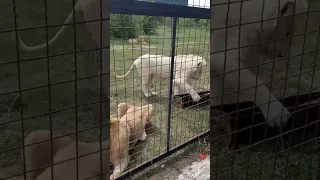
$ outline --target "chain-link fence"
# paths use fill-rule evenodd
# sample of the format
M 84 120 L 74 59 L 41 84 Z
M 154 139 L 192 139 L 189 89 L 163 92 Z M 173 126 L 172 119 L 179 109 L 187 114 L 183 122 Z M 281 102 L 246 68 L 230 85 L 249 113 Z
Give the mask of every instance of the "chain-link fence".
M 95 0 L 91 1 L 82 0 L 76 1 L 49 1 L 43 0 L 39 1 L 3 0 L 0 9 L 1 13 L 0 44 L 1 48 L 0 63 L 0 75 L 1 79 L 0 98 L 1 109 L 0 114 L 0 178 L 5 179 L 23 178 L 32 179 L 58 179 L 62 178 L 75 179 L 83 179 L 95 176 L 108 176 L 110 164 L 108 151 L 109 125 L 109 102 L 107 98 L 109 93 L 109 5 L 108 1 Z
M 133 132 L 138 134 L 136 139 L 132 139 L 136 146 L 131 145 L 124 148 L 130 148 L 130 160 L 126 159 L 127 155 L 119 158 L 118 153 L 126 153 L 111 141 L 111 153 L 115 166 L 113 172 L 115 176 L 122 174 L 118 168 L 125 169 L 140 168 L 147 164 L 170 154 L 172 150 L 208 132 L 209 128 L 209 69 L 210 65 L 209 56 L 209 19 L 199 18 L 199 14 L 192 19 L 192 15 L 186 16 L 187 11 L 191 12 L 199 8 L 187 7 L 187 2 L 180 6 L 170 4 L 148 3 L 142 2 L 138 9 L 134 4 L 130 5 L 126 4 L 126 11 L 113 14 L 113 6 L 111 6 L 110 33 L 111 39 L 110 54 L 111 52 L 110 100 L 112 117 L 120 117 L 120 123 L 127 123 Z M 118 106 L 122 106 L 126 113 L 122 113 Z M 126 133 L 114 131 L 116 136 Z M 146 127 L 146 140 L 144 136 L 144 127 Z M 176 11 L 178 7 L 182 12 Z M 140 109 L 145 107 L 146 111 Z M 136 143 L 137 139 L 142 141 Z M 141 9 L 146 10 L 141 13 Z M 206 9 L 208 14 L 210 9 Z
M 182 6 L 131 1 L 106 1 L 95 0 L 91 1 L 82 0 L 74 1 L 16 1 L 1 1 L 1 44 L 0 69 L 2 83 L 0 95 L 0 130 L 1 136 L 0 147 L 0 178 L 5 179 L 23 178 L 32 179 L 56 179 L 65 178 L 72 179 L 109 178 L 113 172 L 117 176 L 126 172 L 116 172 L 134 168 L 168 154 L 181 145 L 207 132 L 209 127 L 209 114 L 207 109 L 209 88 L 208 70 L 209 66 L 209 11 L 204 12 L 198 8 Z M 167 68 L 167 80 L 155 79 L 144 86 L 146 91 L 142 93 L 141 78 L 135 69 L 125 78 L 116 78 L 115 73 L 120 75 L 139 57 L 148 54 L 146 59 L 162 62 L 166 59 L 169 64 L 160 64 L 158 74 L 163 75 L 161 70 Z M 114 158 L 113 141 L 122 137 L 126 142 L 137 136 L 143 142 L 127 144 L 120 140 L 116 141 L 118 147 L 123 145 L 130 147 L 123 151 L 130 154 L 130 164 L 123 170 Z M 152 111 L 143 109 L 132 118 L 136 121 L 133 129 L 129 122 L 130 112 L 152 103 Z M 115 12 L 112 16 L 109 29 L 109 7 Z M 121 115 L 125 115 L 126 126 L 121 126 L 122 119 Z M 127 15 L 134 9 L 136 16 L 124 15 L 127 9 Z M 132 133 L 128 136 L 119 129 L 128 130 Z M 147 127 L 147 137 L 142 131 Z M 111 39 L 111 52 L 109 45 L 109 35 Z M 184 93 L 179 93 L 180 89 L 186 89 Z M 191 88 L 185 87 L 192 84 L 196 82 Z M 110 68 L 113 74 L 109 78 Z M 134 150 L 128 150 L 134 145 Z M 154 67 L 148 66 L 149 71 Z M 153 96 L 147 97 L 149 92 Z M 175 75 L 179 72 L 179 78 Z
M 237 1 L 213 1 L 211 3 L 211 82 L 211 150 L 211 178 L 224 180 L 239 179 L 319 179 L 319 147 L 317 142 L 319 113 L 319 73 L 318 69 L 319 19 L 319 0 L 259 0 Z

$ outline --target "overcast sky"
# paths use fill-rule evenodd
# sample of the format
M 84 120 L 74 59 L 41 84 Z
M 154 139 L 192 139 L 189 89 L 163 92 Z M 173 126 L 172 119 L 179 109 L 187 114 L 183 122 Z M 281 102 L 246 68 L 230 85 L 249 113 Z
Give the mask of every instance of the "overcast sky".
M 210 0 L 188 0 L 188 4 L 189 6 L 198 7 L 206 8 L 210 8 Z

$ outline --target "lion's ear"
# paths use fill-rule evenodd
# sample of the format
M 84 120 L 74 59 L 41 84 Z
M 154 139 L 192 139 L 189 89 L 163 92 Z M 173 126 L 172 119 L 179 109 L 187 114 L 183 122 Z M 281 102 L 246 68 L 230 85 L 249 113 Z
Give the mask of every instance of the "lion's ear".
M 133 105 L 126 103 L 119 103 L 118 106 L 118 117 L 120 118 L 126 114 L 126 113 L 129 108 L 133 107 Z
M 292 2 L 288 2 L 281 8 L 280 15 L 283 16 L 288 16 L 294 13 L 295 9 L 295 4 Z
M 196 65 L 199 67 L 202 66 L 202 62 L 200 62 Z
M 149 104 L 141 107 L 142 111 L 142 119 L 146 122 L 150 119 L 153 111 L 153 107 L 152 104 Z

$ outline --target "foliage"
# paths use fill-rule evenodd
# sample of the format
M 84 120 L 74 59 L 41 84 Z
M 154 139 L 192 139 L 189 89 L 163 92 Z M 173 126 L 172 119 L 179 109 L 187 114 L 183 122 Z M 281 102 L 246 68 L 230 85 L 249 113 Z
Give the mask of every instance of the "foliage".
M 203 19 L 199 20 L 197 24 L 200 26 L 206 26 L 210 27 L 210 20 L 206 19 Z
M 144 16 L 146 17 L 143 17 L 141 24 L 142 22 L 142 29 L 146 35 L 150 35 L 155 33 L 156 32 L 157 22 L 157 18 L 149 16 Z
M 146 35 L 150 35 L 155 33 L 156 31 L 157 23 L 157 19 L 156 17 L 146 16 L 142 17 L 130 15 L 118 14 L 111 14 L 110 25 L 110 34 L 112 38 L 122 38 L 126 39 L 131 38 L 135 38 L 142 32 L 138 32 L 138 28 L 137 27 L 141 26 L 142 30 Z
M 116 14 L 111 14 L 110 21 L 110 33 L 111 37 L 116 38 L 123 38 L 127 39 L 129 38 L 133 38 L 137 37 L 137 35 L 136 22 L 132 19 L 132 15 Z
M 185 18 L 180 18 L 182 19 L 178 19 L 178 25 L 181 26 L 195 26 L 196 24 L 194 20 L 195 19 Z
M 156 17 L 150 16 L 139 16 L 120 14 L 111 14 L 111 19 L 110 24 L 111 28 L 110 30 L 110 34 L 112 38 L 121 38 L 125 39 L 134 38 L 138 37 L 139 34 L 141 34 L 140 30 L 144 32 L 144 34 L 149 35 L 155 34 L 157 29 L 158 24 L 168 25 L 172 25 L 172 23 L 171 18 Z M 210 25 L 210 21 L 206 19 L 179 18 L 178 19 L 178 26 L 191 27 L 205 26 L 209 26 Z
M 200 26 L 208 26 L 210 25 L 210 21 L 206 19 L 196 19 L 186 18 L 184 19 L 179 19 L 178 25 L 181 26 L 193 27 Z

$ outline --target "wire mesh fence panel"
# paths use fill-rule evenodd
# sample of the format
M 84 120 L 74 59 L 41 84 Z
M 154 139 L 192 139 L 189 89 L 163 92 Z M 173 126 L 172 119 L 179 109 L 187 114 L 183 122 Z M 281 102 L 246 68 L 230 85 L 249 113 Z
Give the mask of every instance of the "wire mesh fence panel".
M 108 174 L 110 165 L 107 147 L 106 140 L 109 136 L 109 106 L 103 106 L 110 103 L 104 98 L 108 96 L 109 88 L 105 88 L 109 78 L 109 50 L 108 27 L 109 11 L 106 0 L 100 4 L 100 0 L 96 0 L 88 2 L 82 0 L 76 1 L 17 1 L 6 0 L 1 2 L 1 18 L 0 39 L 1 43 L 0 68 L 1 85 L 0 92 L 0 140 L 0 179 L 9 179 L 14 176 L 29 177 L 26 179 L 34 179 L 38 176 L 44 179 L 56 179 L 68 177 L 70 179 L 81 179 Z M 52 168 L 56 170 L 48 174 Z M 84 164 L 91 161 L 89 166 Z M 99 70 L 104 74 L 97 74 Z M 95 168 L 94 172 L 89 168 Z
M 211 100 L 211 143 L 211 175 L 213 179 L 319 179 L 319 160 L 317 140 L 319 134 L 318 129 L 319 109 L 319 73 L 318 69 L 319 21 L 319 1 L 313 0 L 275 1 L 271 0 L 267 1 L 262 0 L 254 1 L 222 1 L 216 2 L 211 0 L 211 79 L 210 83 L 213 94 Z
M 109 178 L 112 173 L 117 177 L 121 171 L 155 158 L 201 134 L 208 131 L 208 116 L 204 108 L 198 111 L 174 106 L 172 87 L 174 74 L 171 70 L 173 57 L 182 61 L 189 58 L 196 62 L 196 67 L 204 60 L 206 66 L 202 69 L 203 75 L 196 78 L 199 83 L 194 86 L 199 95 L 203 89 L 208 90 L 208 20 L 139 16 L 112 14 L 111 29 L 108 25 L 109 17 L 109 2 L 97 0 L 89 1 L 80 0 L 76 1 L 51 2 L 43 1 L 28 3 L 21 1 L 1 1 L 2 23 L 0 31 L 1 37 L 0 75 L 2 82 L 0 93 L 0 131 L 1 135 L 0 162 L 0 178 L 9 179 L 14 176 L 50 179 L 60 178 L 79 179 L 86 179 L 102 175 L 102 179 Z M 136 58 L 145 54 L 151 54 L 146 58 L 160 61 L 167 60 L 167 80 L 154 81 L 151 85 L 152 97 L 146 98 L 143 89 L 141 77 L 135 70 L 125 78 L 116 78 L 114 73 L 123 74 Z M 125 114 L 127 119 L 133 118 L 136 122 L 124 125 L 119 123 Z M 130 152 L 132 156 L 127 167 L 123 166 L 126 160 L 117 161 Z M 128 151 L 136 141 L 131 141 L 132 137 L 142 140 L 134 147 L 133 151 Z M 127 149 L 117 145 L 121 137 Z M 117 159 L 111 154 L 125 152 Z M 110 137 L 111 156 L 109 154 L 108 137 Z M 144 128 L 146 128 L 148 137 L 145 141 Z M 109 50 L 109 35 L 111 39 L 111 54 Z M 115 138 L 117 149 L 112 149 Z M 154 54 L 162 57 L 150 58 Z M 109 68 L 113 71 L 110 79 Z M 124 132 L 130 131 L 130 137 Z M 181 68 L 184 73 L 189 70 Z M 180 56 L 189 54 L 193 56 Z M 185 117 L 178 114 L 189 115 Z M 151 66 L 145 68 L 150 70 Z
M 142 124 L 142 126 L 131 128 L 140 135 L 130 143 L 136 143 L 136 146 L 129 151 L 130 157 L 130 161 L 126 169 L 132 168 L 136 168 L 159 157 L 174 148 L 189 141 L 193 138 L 197 137 L 209 131 L 209 114 L 208 107 L 209 101 L 208 97 L 209 89 L 209 19 L 182 18 L 175 18 L 159 16 L 134 15 L 126 14 L 111 14 L 111 27 L 110 31 L 111 41 L 111 79 L 110 89 L 111 97 L 110 102 L 111 104 L 110 109 L 111 116 L 120 118 L 120 123 L 128 123 L 130 127 L 130 120 Z M 198 104 L 194 102 L 194 92 L 205 97 Z M 149 107 L 150 112 L 146 114 L 138 110 L 142 107 Z M 121 113 L 121 109 L 118 108 L 127 103 L 126 113 Z M 127 159 L 123 158 L 120 164 L 126 164 Z M 147 116 L 148 122 L 144 121 L 142 114 Z M 133 107 L 137 115 L 132 115 L 133 110 L 129 110 Z M 144 130 L 148 138 L 143 139 Z M 119 136 L 126 133 L 118 132 Z M 111 155 L 113 149 L 111 143 Z M 193 85 L 190 90 L 189 84 Z M 119 148 L 115 144 L 114 148 Z M 113 172 L 115 174 L 116 167 Z M 142 140 L 138 142 L 134 141 Z
M 174 147 L 183 143 L 205 132 L 209 131 L 209 113 L 208 109 L 209 105 L 209 98 L 207 98 L 210 92 L 209 85 L 209 70 L 210 65 L 209 56 L 209 20 L 205 19 L 179 18 L 177 25 L 177 32 L 178 36 L 176 40 L 176 55 L 180 55 L 185 54 L 190 55 L 192 60 L 196 61 L 197 67 L 200 62 L 203 69 L 201 73 L 196 75 L 197 77 L 191 80 L 195 92 L 187 91 L 182 91 L 184 88 L 176 88 L 179 90 L 174 89 L 175 91 L 182 90 L 176 94 L 174 93 L 174 102 L 172 107 L 171 124 L 171 142 L 170 147 L 174 148 Z M 198 103 L 194 103 L 194 99 L 191 97 L 193 92 L 200 95 L 202 99 Z M 183 78 L 188 78 L 186 72 Z M 191 68 L 187 67 L 181 71 Z M 179 61 L 178 57 L 175 61 Z M 206 64 L 202 64 L 204 60 Z

